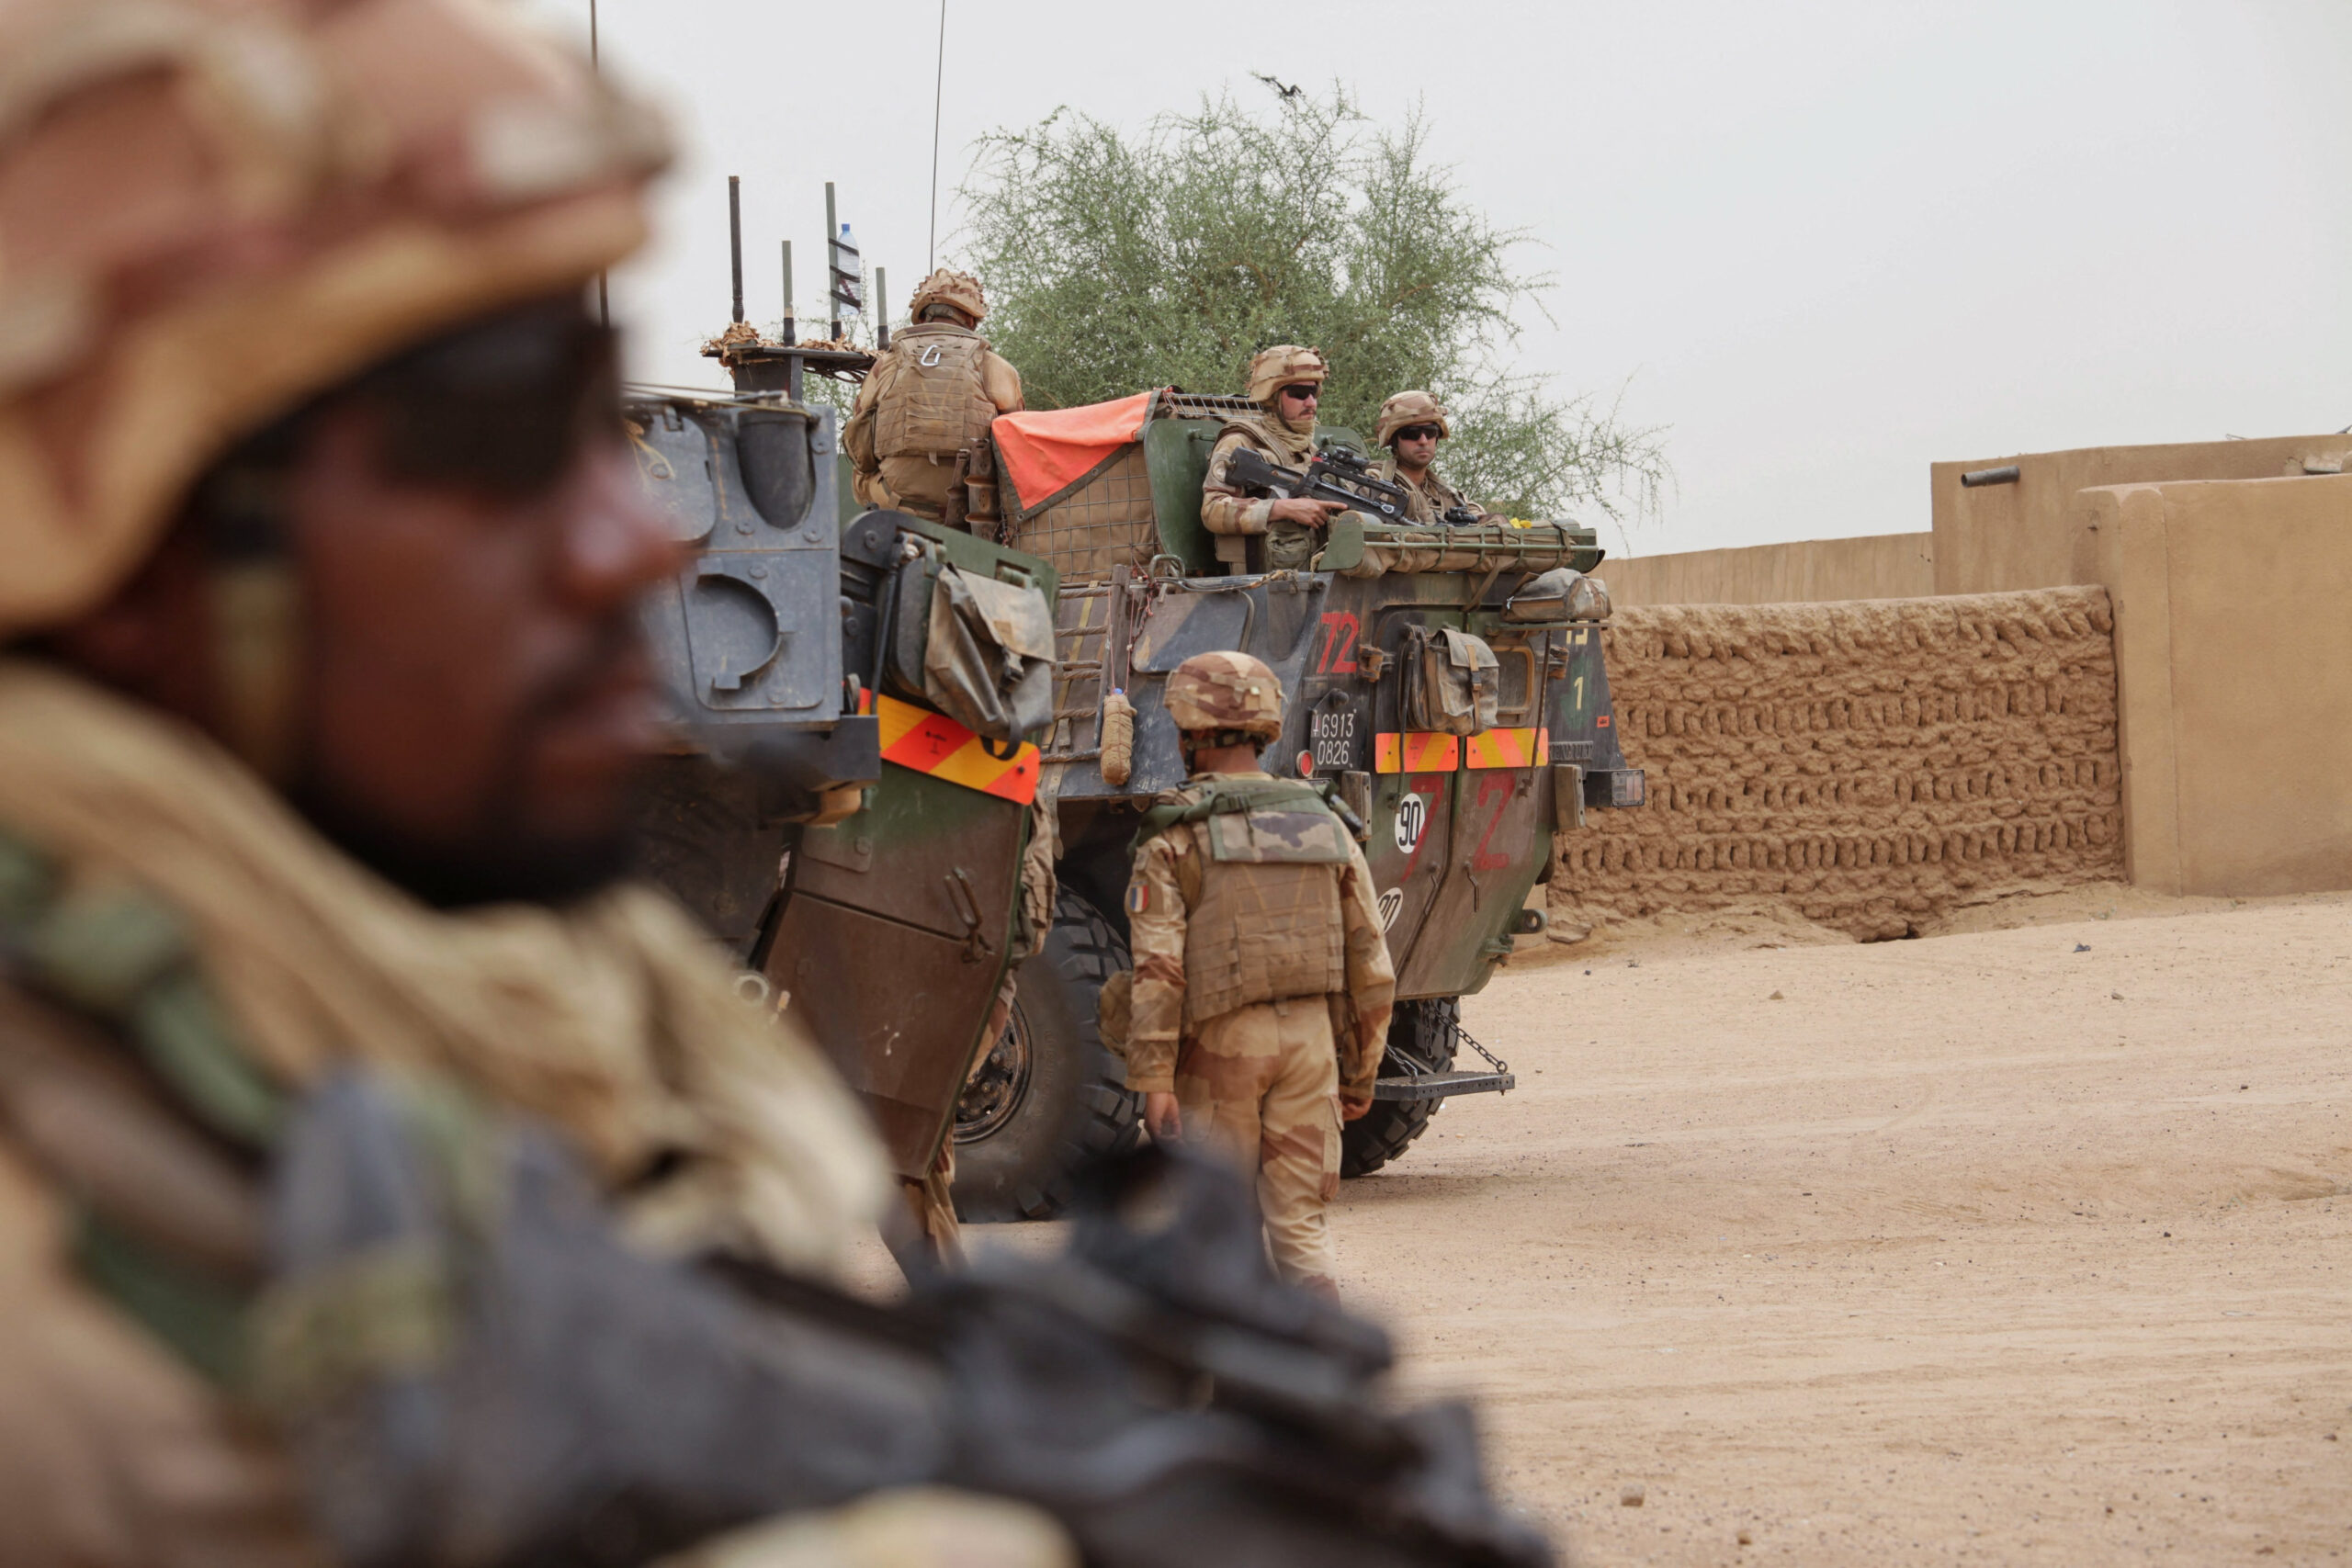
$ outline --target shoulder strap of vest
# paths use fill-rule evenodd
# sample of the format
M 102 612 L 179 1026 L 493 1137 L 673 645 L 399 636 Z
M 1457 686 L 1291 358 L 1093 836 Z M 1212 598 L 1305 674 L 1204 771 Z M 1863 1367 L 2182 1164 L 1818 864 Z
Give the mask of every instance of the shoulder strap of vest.
M 1145 811 L 1134 845 L 1138 851 L 1150 839 L 1178 825 L 1204 820 L 1212 816 L 1261 809 L 1321 808 L 1329 810 L 1354 833 L 1353 817 L 1336 797 L 1334 784 L 1285 778 L 1257 780 L 1212 780 L 1187 786 L 1188 791 L 1200 791 L 1197 800 L 1165 799 Z

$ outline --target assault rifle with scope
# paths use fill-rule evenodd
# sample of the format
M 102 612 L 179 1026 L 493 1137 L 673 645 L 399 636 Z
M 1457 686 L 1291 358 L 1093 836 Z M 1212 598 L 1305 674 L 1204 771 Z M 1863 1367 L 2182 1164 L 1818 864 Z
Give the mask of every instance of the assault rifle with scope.
M 1340 447 L 1320 452 L 1302 471 L 1273 463 L 1260 453 L 1245 446 L 1234 452 L 1227 463 L 1225 478 L 1229 484 L 1244 489 L 1263 491 L 1283 500 L 1299 498 L 1335 502 L 1385 523 L 1406 522 L 1409 493 L 1403 485 L 1375 477 L 1365 460 Z

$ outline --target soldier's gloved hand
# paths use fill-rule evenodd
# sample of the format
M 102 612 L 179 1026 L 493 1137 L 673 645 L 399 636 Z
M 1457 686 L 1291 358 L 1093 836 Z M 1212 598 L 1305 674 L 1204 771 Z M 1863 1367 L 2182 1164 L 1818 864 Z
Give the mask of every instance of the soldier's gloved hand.
M 1147 1126 L 1156 1143 L 1181 1143 L 1182 1135 L 1181 1112 L 1176 1094 L 1165 1091 L 1149 1091 L 1145 1096 L 1144 1118 Z
M 1268 513 L 1270 520 L 1288 521 L 1317 527 L 1326 523 L 1334 514 L 1348 509 L 1340 502 L 1299 497 L 1276 500 Z
M 1340 1097 L 1343 1120 L 1349 1122 L 1358 1121 L 1368 1113 L 1374 1102 L 1371 1096 L 1353 1096 L 1343 1093 Z

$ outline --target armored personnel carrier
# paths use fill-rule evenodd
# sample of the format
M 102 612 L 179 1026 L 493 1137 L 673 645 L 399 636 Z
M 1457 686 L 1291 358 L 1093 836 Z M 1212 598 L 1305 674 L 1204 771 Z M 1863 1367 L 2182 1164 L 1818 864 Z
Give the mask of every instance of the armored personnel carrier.
M 1096 994 L 1127 962 L 1123 896 L 1140 812 L 1185 776 L 1175 729 L 1159 700 L 1165 677 L 1189 655 L 1217 649 L 1253 653 L 1283 677 L 1286 732 L 1265 753 L 1269 772 L 1322 782 L 1362 825 L 1398 978 L 1398 1004 L 1373 1112 L 1345 1129 L 1343 1171 L 1362 1176 L 1402 1154 L 1445 1099 L 1512 1088 L 1510 1072 L 1460 1030 L 1458 999 L 1481 988 L 1521 935 L 1543 929 L 1526 896 L 1549 872 L 1553 833 L 1580 826 L 1585 810 L 1641 806 L 1645 781 L 1619 749 L 1596 622 L 1607 615 L 1606 592 L 1578 580 L 1602 558 L 1594 532 L 1567 524 L 1493 521 L 1420 528 L 1381 520 L 1376 503 L 1339 515 L 1310 570 L 1264 570 L 1260 541 L 1209 536 L 1199 516 L 1209 451 L 1226 423 L 1262 416 L 1250 401 L 1159 389 L 1107 404 L 1000 417 L 992 432 L 1002 542 L 1047 563 L 1057 580 L 1053 713 L 1040 741 L 1041 784 L 1058 825 L 1059 907 L 1041 953 L 1021 972 L 1014 1016 L 958 1101 L 956 1200 L 967 1219 L 1028 1217 L 1055 1210 L 1073 1150 L 1114 1146 L 1133 1135 L 1136 1105 L 1097 1037 Z M 1326 448 L 1367 457 L 1353 434 L 1331 429 L 1318 438 Z
M 1618 747 L 1598 630 L 1607 596 L 1581 579 L 1602 557 L 1593 532 L 1566 524 L 1484 521 L 1420 528 L 1385 520 L 1376 494 L 1336 519 L 1308 570 L 1265 570 L 1258 541 L 1210 536 L 1198 513 L 1209 450 L 1227 422 L 1260 417 L 1249 401 L 1159 390 L 1091 407 L 1001 417 L 976 471 L 998 476 L 993 538 L 895 512 L 853 510 L 831 410 L 792 400 L 802 370 L 855 376 L 866 355 L 737 335 L 718 351 L 737 382 L 735 398 L 646 394 L 630 408 L 640 473 L 696 560 L 648 613 L 682 739 L 643 802 L 651 872 L 696 909 L 745 967 L 745 987 L 799 1010 L 872 1110 L 900 1174 L 920 1178 L 954 1136 L 958 1208 L 973 1221 L 1052 1213 L 1078 1159 L 1135 1140 L 1139 1106 L 1098 1036 L 1098 992 L 1128 962 L 1123 894 L 1140 813 L 1184 774 L 1160 684 L 1183 658 L 1216 648 L 1251 652 L 1283 677 L 1288 728 L 1266 755 L 1270 772 L 1321 782 L 1363 828 L 1400 987 L 1374 1111 L 1345 1129 L 1343 1171 L 1361 1176 L 1401 1155 L 1445 1100 L 1512 1088 L 1510 1072 L 1460 1030 L 1459 1006 L 1544 919 L 1525 902 L 1550 865 L 1552 837 L 1593 809 L 1640 806 L 1645 792 Z M 1059 893 L 1049 920 L 1022 919 L 1019 870 L 1034 831 L 1054 829 Z M 1008 1026 L 980 1038 L 1006 968 L 1030 951 Z M 1334 458 L 1368 456 L 1349 431 L 1319 437 Z

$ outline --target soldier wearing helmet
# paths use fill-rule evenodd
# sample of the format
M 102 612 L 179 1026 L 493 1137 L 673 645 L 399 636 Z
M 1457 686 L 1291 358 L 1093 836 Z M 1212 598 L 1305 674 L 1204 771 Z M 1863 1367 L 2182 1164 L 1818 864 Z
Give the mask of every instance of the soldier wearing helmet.
M 660 738 L 636 603 L 680 563 L 628 457 L 610 335 L 582 307 L 583 285 L 638 245 L 662 132 L 571 56 L 469 0 L 4 0 L 0 17 L 0 1486 L 11 1562 L 315 1564 L 333 1561 L 352 1520 L 381 1517 L 364 1468 L 296 1480 L 291 1448 L 260 1422 L 250 1376 L 301 1371 L 262 1357 L 250 1309 L 285 1262 L 283 1228 L 264 1235 L 265 1190 L 298 1118 L 360 1076 L 560 1129 L 640 1241 L 826 1270 L 888 1202 L 888 1173 L 861 1113 L 797 1026 L 741 1005 L 702 935 L 664 896 L 622 879 L 632 768 Z M 438 1340 L 426 1276 L 394 1296 L 322 1295 L 311 1370 L 358 1376 L 379 1350 Z M 564 1427 L 562 1412 L 515 1409 L 506 1435 Z M 398 1503 L 418 1531 L 445 1528 L 429 1498 Z M 476 1120 L 445 1120 L 453 1155 Z
M 1204 526 L 1212 534 L 1230 537 L 1262 536 L 1265 539 L 1265 564 L 1269 570 L 1306 569 L 1320 544 L 1322 530 L 1342 504 L 1309 499 L 1255 496 L 1228 481 L 1227 468 L 1233 453 L 1247 446 L 1285 467 L 1298 468 L 1313 458 L 1317 408 L 1329 368 L 1318 349 L 1284 344 L 1263 349 L 1250 360 L 1246 396 L 1264 408 L 1264 415 L 1228 420 L 1213 448 L 1204 481 L 1201 514 Z
M 1376 444 L 1388 447 L 1392 455 L 1375 467 L 1376 477 L 1403 483 L 1408 491 L 1407 521 L 1425 526 L 1439 525 L 1447 512 L 1461 509 L 1487 515 L 1482 509 L 1467 501 L 1436 476 L 1433 466 L 1438 441 L 1451 436 L 1449 412 L 1426 391 L 1408 390 L 1390 396 L 1380 408 L 1376 427 Z
M 1023 408 L 1021 377 L 976 331 L 988 311 L 980 283 L 972 275 L 942 268 L 922 282 L 910 300 L 911 324 L 895 333 L 863 386 L 842 440 L 854 469 L 854 493 L 869 506 L 897 508 L 937 522 L 995 517 L 989 423 L 998 415 Z
M 1214 652 L 1187 659 L 1169 678 L 1165 696 L 1193 778 L 1146 813 L 1126 898 L 1134 964 L 1127 1028 L 1128 1088 L 1146 1096 L 1146 1120 L 1156 1138 L 1200 1137 L 1253 1168 L 1272 1254 L 1283 1277 L 1337 1298 L 1326 1211 L 1340 1180 L 1340 1122 L 1366 1113 L 1386 1036 L 1395 985 L 1370 868 L 1353 838 L 1316 784 L 1273 778 L 1260 768 L 1259 749 L 1282 732 L 1281 682 L 1262 661 L 1238 652 Z

